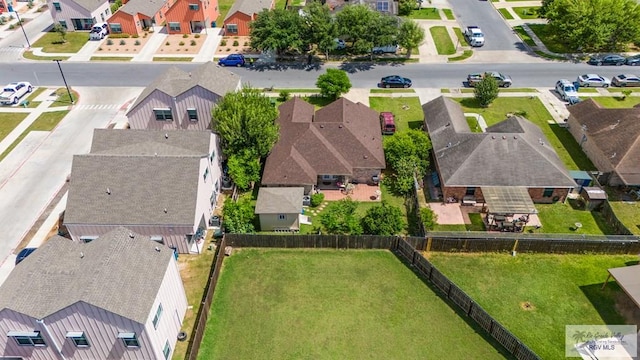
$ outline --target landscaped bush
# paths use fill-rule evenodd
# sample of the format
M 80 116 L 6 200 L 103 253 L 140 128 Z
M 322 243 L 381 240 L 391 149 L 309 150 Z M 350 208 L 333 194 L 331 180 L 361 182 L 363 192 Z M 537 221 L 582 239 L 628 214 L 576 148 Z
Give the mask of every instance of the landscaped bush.
M 243 45 L 244 46 L 249 46 L 249 42 L 245 41 Z
M 126 41 L 124 40 L 120 40 L 119 44 L 122 45 L 126 45 Z
M 48 6 L 47 5 L 44 5 L 40 6 L 37 10 L 37 12 L 43 12 L 48 9 Z
M 165 44 L 166 46 L 170 46 L 170 42 L 168 40 Z
M 27 6 L 30 10 L 31 9 L 34 7 L 33 0 L 29 0 L 27 4 Z
M 182 38 L 183 36 L 183 38 L 187 38 L 190 36 L 187 34 L 183 34 Z
M 239 46 L 239 42 L 236 40 L 234 40 L 233 45 L 234 46 Z
M 195 40 L 191 40 L 190 43 L 191 46 L 196 46 L 197 42 Z
M 124 33 L 120 33 L 118 34 L 110 34 L 109 37 L 112 38 L 128 38 L 132 36 L 129 34 Z
M 278 101 L 282 102 L 286 102 L 290 97 L 290 91 L 286 90 L 281 90 L 278 97 Z
M 113 41 L 110 39 L 108 39 L 106 43 L 108 45 L 113 45 Z
M 136 40 L 134 43 L 134 45 L 138 46 L 142 43 L 138 40 Z
M 226 46 L 227 45 L 227 41 L 226 40 L 222 40 L 220 43 L 221 46 Z
M 8 28 L 11 30 L 15 29 L 15 25 L 13 24 L 11 24 Z
M 183 46 L 186 44 L 182 41 L 180 41 L 179 44 L 179 46 Z
M 196 39 L 201 37 L 201 35 L 199 34 L 195 34 L 194 36 Z
M 131 36 L 131 37 L 136 39 L 140 37 L 139 36 L 138 34 L 135 34 Z
M 324 201 L 324 197 L 325 197 L 323 193 L 316 193 L 311 195 L 310 203 L 312 207 L 316 207 L 320 205 Z

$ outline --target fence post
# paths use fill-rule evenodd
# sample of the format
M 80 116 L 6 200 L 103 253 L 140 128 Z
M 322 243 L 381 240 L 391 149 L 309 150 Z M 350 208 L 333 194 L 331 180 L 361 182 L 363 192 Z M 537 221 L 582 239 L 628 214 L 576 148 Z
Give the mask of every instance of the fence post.
M 516 238 L 512 249 L 512 254 L 517 251 L 517 248 L 519 240 L 517 239 Z
M 473 309 L 473 306 L 474 302 L 472 301 L 470 301 L 469 307 L 466 312 L 467 317 L 468 316 L 471 316 L 471 313 Z
M 416 256 L 418 253 L 415 249 L 412 255 L 411 264 L 413 266 L 414 266 L 416 262 Z
M 428 237 L 427 240 L 427 245 L 426 250 L 428 253 L 431 249 L 432 243 L 433 238 L 432 237 Z

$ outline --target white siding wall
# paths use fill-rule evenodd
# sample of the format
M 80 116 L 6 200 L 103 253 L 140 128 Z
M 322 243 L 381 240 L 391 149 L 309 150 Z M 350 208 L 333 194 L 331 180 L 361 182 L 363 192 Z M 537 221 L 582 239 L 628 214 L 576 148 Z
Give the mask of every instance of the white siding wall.
M 294 230 L 299 230 L 299 218 L 298 214 L 294 214 L 286 213 L 284 219 L 279 219 L 279 214 L 260 214 L 259 217 L 260 221 L 261 231 L 268 231 L 289 229 Z
M 109 19 L 112 14 L 111 12 L 110 5 L 109 1 L 106 1 L 102 4 L 95 10 L 91 13 L 91 17 L 96 19 L 96 23 L 105 22 Z M 104 21 L 103 19 L 104 16 Z
M 163 236 L 165 246 L 173 246 L 177 248 L 180 253 L 189 253 L 189 247 L 186 240 L 186 234 L 193 233 L 194 224 L 185 224 L 172 226 L 166 225 L 128 225 L 124 224 L 108 225 L 84 224 L 65 224 L 67 227 L 71 236 L 74 241 L 80 241 L 80 237 L 85 236 L 100 236 L 120 226 L 123 226 L 138 234 L 148 236 Z
M 173 355 L 177 339 L 177 335 L 180 331 L 187 307 L 187 300 L 184 288 L 176 261 L 173 257 L 164 275 L 163 281 L 145 326 L 147 333 L 155 351 L 156 357 L 164 360 L 163 351 L 165 343 L 168 339 L 171 349 L 170 359 Z M 163 309 L 157 328 L 153 327 L 153 320 L 160 302 Z

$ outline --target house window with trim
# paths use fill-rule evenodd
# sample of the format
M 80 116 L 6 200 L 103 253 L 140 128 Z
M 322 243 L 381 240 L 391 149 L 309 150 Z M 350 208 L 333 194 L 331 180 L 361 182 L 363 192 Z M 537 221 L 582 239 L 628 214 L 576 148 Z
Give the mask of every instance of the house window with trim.
M 198 117 L 197 110 L 196 108 L 187 108 L 187 112 L 188 118 L 189 121 L 196 122 L 198 121 Z
M 71 331 L 67 333 L 65 337 L 71 339 L 75 346 L 78 347 L 89 347 L 90 345 L 86 336 L 83 332 L 75 332 Z
M 385 1 L 379 1 L 376 3 L 376 7 L 377 11 L 384 12 L 389 12 L 389 2 Z
M 65 20 L 60 20 L 59 23 L 64 29 L 68 29 L 68 28 L 67 24 Z
M 53 5 L 56 12 L 60 12 L 62 11 L 61 6 L 59 2 L 53 2 Z
M 41 331 L 9 331 L 7 334 L 8 337 L 13 337 L 16 342 L 19 346 L 46 346 L 46 344 L 40 332 Z
M 476 188 L 474 187 L 467 187 L 466 190 L 465 195 L 467 196 L 471 196 L 475 195 L 475 192 Z
M 170 357 L 171 352 L 171 348 L 168 340 L 166 340 L 163 350 L 163 353 L 165 360 L 168 360 Z
M 197 4 L 189 4 L 189 10 L 191 10 L 195 11 L 199 10 L 199 5 Z
M 135 333 L 128 333 L 120 332 L 117 337 L 122 340 L 125 347 L 131 348 L 136 347 L 140 347 L 140 345 Z
M 161 121 L 172 121 L 173 119 L 172 112 L 170 108 L 154 108 L 153 110 L 155 117 L 156 120 Z
M 551 197 L 553 194 L 554 189 L 552 188 L 545 188 L 543 193 L 543 197 Z
M 162 305 L 161 302 L 158 306 L 156 313 L 153 319 L 154 330 L 155 328 L 156 330 L 163 311 Z
M 169 25 L 170 31 L 174 31 L 178 32 L 181 31 L 180 24 L 179 22 L 169 22 Z
M 228 24 L 226 25 L 227 31 L 228 33 L 233 34 L 237 34 L 238 32 L 238 28 L 237 24 Z
M 111 23 L 110 26 L 111 32 L 114 33 L 122 33 L 122 27 L 120 23 Z

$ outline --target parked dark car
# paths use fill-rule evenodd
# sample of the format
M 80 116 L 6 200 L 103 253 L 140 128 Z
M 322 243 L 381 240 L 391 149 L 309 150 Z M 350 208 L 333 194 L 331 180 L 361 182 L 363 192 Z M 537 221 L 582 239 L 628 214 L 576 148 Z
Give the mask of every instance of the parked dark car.
M 640 65 L 640 54 L 637 55 L 626 57 L 626 63 L 627 65 L 636 66 Z
M 223 66 L 232 66 L 241 67 L 245 65 L 245 57 L 241 54 L 232 54 L 219 60 L 218 65 Z
M 626 74 L 621 74 L 614 77 L 613 77 L 612 81 L 612 85 L 620 87 L 636 87 L 640 86 L 640 77 L 636 75 Z
M 23 248 L 18 254 L 15 261 L 15 265 L 17 265 L 21 262 L 32 253 L 36 250 L 38 249 L 36 248 Z
M 382 78 L 379 85 L 380 87 L 389 88 L 408 88 L 412 86 L 412 82 L 410 79 L 395 75 L 387 76 Z
M 603 55 L 592 56 L 588 61 L 588 64 L 599 66 L 604 65 L 613 65 L 620 66 L 625 64 L 626 60 L 623 56 L 615 54 L 607 54 Z

